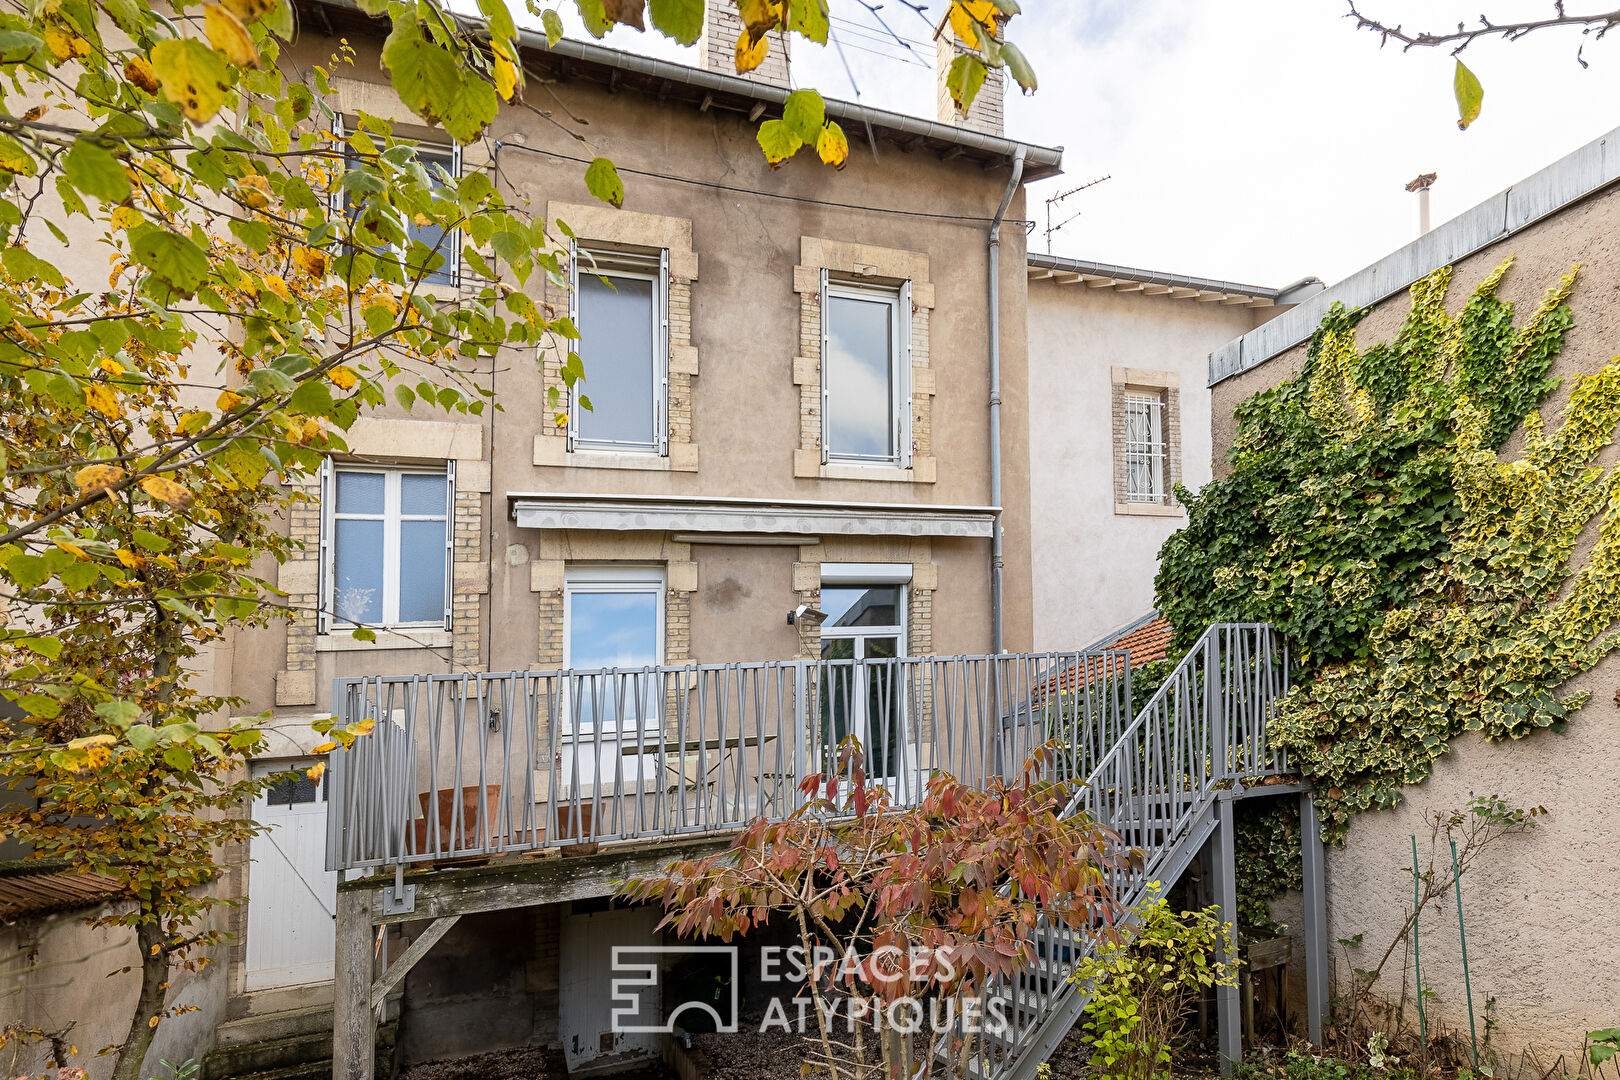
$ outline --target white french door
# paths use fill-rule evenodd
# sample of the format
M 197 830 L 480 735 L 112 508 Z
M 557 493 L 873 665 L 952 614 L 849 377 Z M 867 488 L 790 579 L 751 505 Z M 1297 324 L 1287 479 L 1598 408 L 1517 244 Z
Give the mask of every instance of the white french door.
M 565 793 L 639 789 L 642 778 L 656 775 L 656 757 L 625 751 L 643 745 L 655 751 L 661 737 L 662 685 L 657 676 L 633 674 L 634 669 L 662 666 L 664 644 L 664 575 L 660 569 L 624 568 L 572 568 L 565 578 L 564 667 L 576 671 L 618 669 L 626 674 L 584 676 L 571 679 L 565 695 L 564 742 L 559 774 Z
M 824 569 L 821 603 L 826 618 L 821 627 L 821 656 L 824 661 L 820 689 L 821 744 L 830 755 L 844 739 L 852 736 L 860 742 L 869 776 L 885 785 L 896 800 L 908 801 L 919 795 L 909 779 L 915 770 L 906 705 L 906 688 L 902 665 L 882 662 L 906 656 L 905 619 L 905 586 L 897 582 L 858 583 L 841 580 Z M 875 577 L 882 569 L 872 568 Z

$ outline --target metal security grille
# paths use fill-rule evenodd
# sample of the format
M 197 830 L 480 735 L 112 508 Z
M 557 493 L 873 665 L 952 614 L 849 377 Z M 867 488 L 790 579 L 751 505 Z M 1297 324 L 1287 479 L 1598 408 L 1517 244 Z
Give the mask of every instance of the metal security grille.
M 1165 474 L 1166 446 L 1163 423 L 1164 399 L 1161 395 L 1127 392 L 1124 396 L 1125 427 L 1124 448 L 1126 501 L 1140 503 L 1163 503 L 1165 496 Z

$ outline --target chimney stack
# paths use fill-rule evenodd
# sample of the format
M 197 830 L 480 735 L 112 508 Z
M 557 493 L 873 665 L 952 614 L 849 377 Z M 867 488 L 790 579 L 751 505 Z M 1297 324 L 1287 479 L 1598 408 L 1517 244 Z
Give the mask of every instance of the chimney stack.
M 953 62 L 961 55 L 978 52 L 964 44 L 951 26 L 947 4 L 947 13 L 935 30 L 938 116 L 940 122 L 963 127 L 999 137 L 1004 134 L 1004 69 L 988 68 L 985 81 L 965 116 L 958 110 L 947 86 L 948 73 Z
M 1437 173 L 1421 174 L 1406 185 L 1406 191 L 1418 194 L 1418 235 L 1424 235 L 1431 229 L 1429 190 L 1437 178 Z
M 735 2 L 724 0 L 706 0 L 703 30 L 698 42 L 700 65 L 703 69 L 728 74 L 738 74 L 736 66 L 736 45 L 744 30 Z M 767 36 L 769 51 L 763 63 L 751 72 L 742 73 L 741 77 L 785 88 L 789 86 L 788 36 L 780 31 L 771 31 Z

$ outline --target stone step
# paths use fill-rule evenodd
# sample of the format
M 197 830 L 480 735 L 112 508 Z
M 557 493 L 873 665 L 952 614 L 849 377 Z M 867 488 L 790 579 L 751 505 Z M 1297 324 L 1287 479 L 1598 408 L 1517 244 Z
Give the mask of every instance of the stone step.
M 300 1070 L 324 1063 L 324 1074 L 330 1076 L 334 1042 L 329 1018 L 324 1029 L 272 1038 L 221 1045 L 203 1059 L 200 1080 L 244 1080 L 273 1073 L 278 1075 L 272 1080 L 281 1080 L 279 1074 L 286 1070 Z M 389 1063 L 390 1069 L 378 1075 L 389 1075 L 397 1036 L 397 1021 L 379 1026 L 376 1043 L 379 1061 Z M 291 1080 L 301 1080 L 303 1073 L 299 1072 Z
M 304 1063 L 248 1074 L 235 1078 L 235 1080 L 329 1080 L 332 1074 L 332 1060 L 328 1059 Z
M 258 1015 L 250 1015 L 220 1024 L 216 1029 L 217 1046 L 224 1047 L 331 1031 L 333 1026 L 333 1012 L 331 1004 L 321 1004 Z

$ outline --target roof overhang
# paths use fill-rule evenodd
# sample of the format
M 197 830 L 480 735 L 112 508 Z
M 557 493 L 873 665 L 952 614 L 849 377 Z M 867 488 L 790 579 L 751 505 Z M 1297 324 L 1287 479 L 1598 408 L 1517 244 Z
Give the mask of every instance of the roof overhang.
M 1293 302 L 1292 298 L 1281 297 L 1278 289 L 1200 277 L 1162 272 L 1031 252 L 1027 257 L 1027 274 L 1031 281 L 1051 279 L 1060 284 L 1073 285 L 1224 305 L 1258 308 Z
M 984 539 L 991 538 L 998 508 L 987 506 L 930 505 L 871 503 L 839 503 L 823 501 L 563 493 L 507 493 L 513 520 L 519 528 L 612 531 L 659 531 L 722 536 L 786 535 L 810 538 L 830 535 L 930 537 Z

